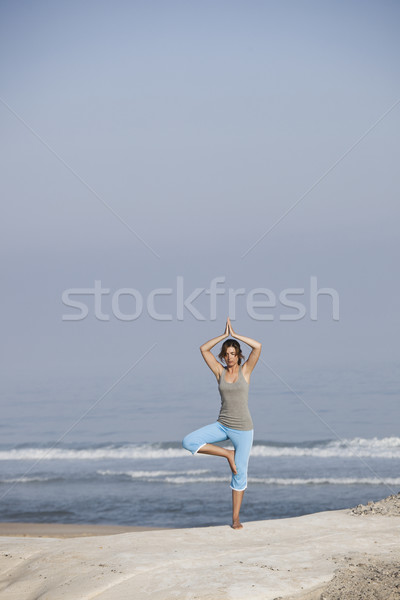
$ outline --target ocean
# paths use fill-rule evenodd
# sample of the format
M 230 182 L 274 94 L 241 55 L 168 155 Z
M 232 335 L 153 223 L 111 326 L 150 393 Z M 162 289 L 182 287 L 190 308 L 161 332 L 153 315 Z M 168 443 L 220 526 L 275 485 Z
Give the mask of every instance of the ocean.
M 3 521 L 81 523 L 176 527 L 222 525 L 230 522 L 231 508 L 230 471 L 225 458 L 189 454 L 178 442 L 160 443 L 76 444 L 34 444 L 2 445 L 0 449 L 0 501 Z M 249 479 L 241 513 L 242 521 L 289 517 L 321 511 L 345 508 L 399 492 L 400 486 L 400 437 L 314 441 L 295 443 L 256 441 L 253 447 L 249 465 Z
M 231 509 L 230 470 L 224 458 L 190 454 L 180 446 L 185 434 L 215 420 L 219 410 L 219 397 L 214 378 L 200 365 L 179 379 L 179 387 L 176 377 L 152 379 L 139 368 L 115 387 L 116 375 L 106 374 L 74 377 L 70 374 L 29 380 L 25 377 L 19 380 L 2 378 L 0 434 L 0 508 L 2 521 L 109 524 L 163 527 L 185 527 L 230 524 Z M 249 463 L 249 478 L 241 512 L 242 521 L 273 519 L 346 508 L 385 497 L 400 490 L 399 383 L 400 365 L 395 364 L 308 370 L 290 369 L 276 377 L 263 365 L 257 366 L 251 386 L 249 404 L 255 425 L 255 440 Z

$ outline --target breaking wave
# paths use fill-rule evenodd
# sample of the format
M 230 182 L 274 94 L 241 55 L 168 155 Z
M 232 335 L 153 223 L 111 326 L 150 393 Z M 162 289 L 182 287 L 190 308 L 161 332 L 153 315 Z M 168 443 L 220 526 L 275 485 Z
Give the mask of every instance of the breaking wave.
M 62 447 L 58 446 L 36 447 L 23 446 L 19 447 L 0 449 L 0 460 L 6 461 L 77 460 L 89 461 L 96 460 L 112 459 L 146 460 L 179 458 L 192 456 L 177 442 L 171 443 L 111 444 L 98 447 Z M 267 442 L 255 442 L 250 456 L 271 458 L 282 457 L 347 458 L 363 458 L 400 459 L 400 437 L 387 437 L 382 439 L 376 438 L 367 439 L 359 438 L 313 442 L 289 443 Z

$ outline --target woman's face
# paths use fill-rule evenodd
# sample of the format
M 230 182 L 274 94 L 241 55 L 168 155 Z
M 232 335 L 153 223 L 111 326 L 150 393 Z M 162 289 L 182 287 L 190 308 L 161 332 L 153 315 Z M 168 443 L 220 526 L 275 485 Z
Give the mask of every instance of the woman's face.
M 225 356 L 225 361 L 228 367 L 235 366 L 238 362 L 238 357 L 236 353 L 236 349 L 232 346 L 227 348 Z

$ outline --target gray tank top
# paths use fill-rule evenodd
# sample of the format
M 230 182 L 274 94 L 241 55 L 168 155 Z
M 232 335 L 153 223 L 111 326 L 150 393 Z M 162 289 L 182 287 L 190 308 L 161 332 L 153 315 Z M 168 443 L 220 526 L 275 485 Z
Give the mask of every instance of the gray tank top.
M 253 430 L 253 422 L 248 407 L 248 393 L 249 385 L 245 379 L 242 372 L 242 368 L 239 364 L 239 370 L 237 382 L 232 383 L 226 382 L 225 377 L 226 369 L 223 370 L 218 385 L 221 398 L 221 409 L 217 421 L 227 427 L 240 430 Z

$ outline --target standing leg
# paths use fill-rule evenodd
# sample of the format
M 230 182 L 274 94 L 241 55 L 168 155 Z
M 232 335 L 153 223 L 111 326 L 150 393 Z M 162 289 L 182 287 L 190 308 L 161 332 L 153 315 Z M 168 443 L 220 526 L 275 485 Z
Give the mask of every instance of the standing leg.
M 248 463 L 253 440 L 253 430 L 245 431 L 237 430 L 226 428 L 226 431 L 235 448 L 235 461 L 237 469 L 237 473 L 232 475 L 231 487 L 232 489 L 232 528 L 239 529 L 243 527 L 240 521 L 239 514 L 245 490 L 247 486 L 247 475 Z
M 240 529 L 244 527 L 240 522 L 239 515 L 242 502 L 244 494 L 244 490 L 240 491 L 235 491 L 237 490 L 232 489 L 232 529 Z

